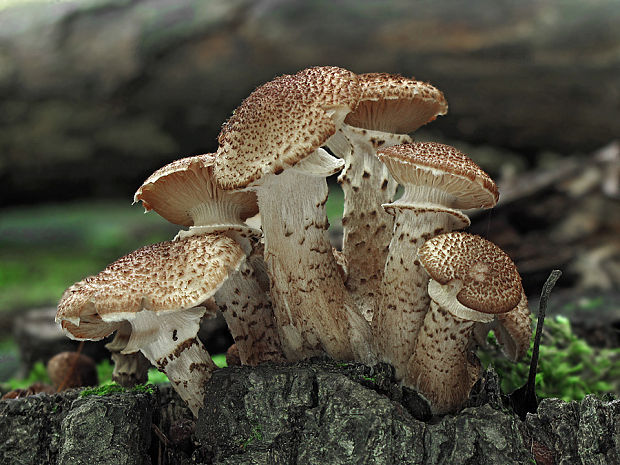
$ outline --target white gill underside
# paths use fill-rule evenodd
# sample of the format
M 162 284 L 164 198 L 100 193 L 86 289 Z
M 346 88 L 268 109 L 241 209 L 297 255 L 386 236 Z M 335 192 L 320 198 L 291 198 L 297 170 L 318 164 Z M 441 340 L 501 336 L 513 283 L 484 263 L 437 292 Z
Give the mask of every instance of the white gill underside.
M 222 233 L 232 238 L 241 245 L 246 255 L 250 254 L 252 249 L 252 242 L 259 240 L 262 234 L 261 230 L 250 226 L 241 220 L 242 207 L 229 201 L 220 200 L 222 201 L 205 202 L 197 205 L 190 211 L 194 225 L 189 227 L 189 230 L 180 230 L 173 240 L 181 240 L 191 236 L 215 233 Z
M 343 232 L 343 254 L 347 264 L 348 274 L 347 285 L 365 318 L 370 322 L 377 303 L 384 265 L 393 230 L 393 217 L 384 211 L 381 205 L 392 201 L 396 192 L 397 185 L 386 167 L 376 156 L 377 149 L 413 141 L 409 136 L 362 129 L 344 125 L 328 142 L 328 146 L 337 155 L 345 160 L 345 166 L 338 179 L 344 193 Z
M 132 353 L 140 350 L 151 363 L 167 375 L 173 387 L 188 406 L 196 418 L 203 401 L 205 384 L 210 378 L 213 371 L 217 368 L 207 351 L 197 337 L 200 321 L 205 312 L 205 307 L 196 307 L 191 309 L 155 313 L 146 309 L 137 313 L 131 321 L 132 331 L 127 347 L 120 353 Z
M 342 166 L 342 162 L 329 156 L 322 150 L 318 150 L 313 157 L 286 170 L 281 174 L 268 176 L 258 190 L 259 207 L 262 217 L 265 242 L 265 260 L 270 277 L 275 318 L 278 324 L 283 351 L 289 360 L 296 360 L 326 353 L 335 359 L 349 359 L 368 360 L 369 327 L 364 319 L 358 314 L 343 282 L 333 255 L 327 233 L 328 225 L 325 209 L 328 191 L 324 176 L 338 171 Z
M 465 306 L 458 301 L 457 295 L 462 288 L 462 283 L 457 280 L 452 281 L 444 285 L 441 284 L 436 281 L 431 279 L 428 285 L 428 293 L 431 299 L 438 303 L 444 309 L 449 312 L 454 316 L 465 320 L 482 323 L 489 323 L 494 320 L 495 315 L 480 312 Z
M 215 295 L 216 302 L 225 319 L 238 350 L 242 365 L 257 365 L 263 362 L 270 361 L 278 362 L 284 360 L 280 347 L 278 333 L 275 325 L 270 298 L 261 288 L 251 265 L 246 261 L 238 270 L 230 273 L 228 278 Z

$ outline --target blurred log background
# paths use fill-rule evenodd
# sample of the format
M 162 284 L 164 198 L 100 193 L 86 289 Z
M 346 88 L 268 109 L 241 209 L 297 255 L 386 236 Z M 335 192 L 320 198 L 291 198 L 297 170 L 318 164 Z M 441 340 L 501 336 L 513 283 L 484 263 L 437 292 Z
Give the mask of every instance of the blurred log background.
M 316 65 L 339 65 L 360 73 L 376 71 L 399 73 L 433 83 L 444 92 L 450 104 L 450 112 L 420 132 L 420 139 L 447 141 L 461 147 L 501 182 L 508 200 L 493 213 L 480 215 L 473 228 L 508 250 L 524 272 L 530 291 L 536 291 L 550 267 L 562 267 L 569 272 L 564 284 L 615 290 L 620 282 L 620 214 L 618 198 L 619 150 L 613 142 L 620 134 L 620 2 L 569 0 L 383 1 L 355 0 L 325 1 L 283 0 L 84 0 L 18 4 L 0 9 L 0 206 L 93 197 L 131 197 L 136 188 L 156 168 L 181 156 L 214 151 L 220 126 L 253 88 L 277 75 Z M 590 273 L 596 263 L 601 264 L 605 277 Z

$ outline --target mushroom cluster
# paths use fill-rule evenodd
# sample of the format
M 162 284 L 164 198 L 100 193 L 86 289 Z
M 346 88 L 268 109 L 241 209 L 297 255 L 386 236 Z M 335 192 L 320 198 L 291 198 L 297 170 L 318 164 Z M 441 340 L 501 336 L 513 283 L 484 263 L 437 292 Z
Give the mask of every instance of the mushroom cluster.
M 138 352 L 165 374 L 196 416 L 202 404 L 204 387 L 215 367 L 197 336 L 199 320 L 219 309 L 226 319 L 240 364 L 294 361 L 320 355 L 369 363 L 384 361 L 393 364 L 397 378 L 427 398 L 436 414 L 455 411 L 462 405 L 481 372 L 474 350 L 493 329 L 507 356 L 516 362 L 528 348 L 531 332 L 529 312 L 518 272 L 508 256 L 485 239 L 459 231 L 471 224 L 464 210 L 493 207 L 498 199 L 497 187 L 490 177 L 467 156 L 445 144 L 414 142 L 409 134 L 448 111 L 444 95 L 430 84 L 396 75 L 374 73 L 357 75 L 339 67 L 316 67 L 276 78 L 251 92 L 220 130 L 218 152 L 179 159 L 153 173 L 136 192 L 134 199 L 176 225 L 187 227 L 172 240 L 142 248 L 114 262 L 101 272 L 69 287 L 58 304 L 57 320 L 71 338 L 97 340 L 117 332 L 111 344 L 120 380 L 144 379 L 144 363 L 135 358 Z M 326 178 L 337 173 L 344 192 L 343 249 L 337 252 L 330 244 L 325 206 L 328 194 Z M 260 227 L 248 220 L 260 212 Z M 404 189 L 401 197 L 395 200 L 398 184 Z

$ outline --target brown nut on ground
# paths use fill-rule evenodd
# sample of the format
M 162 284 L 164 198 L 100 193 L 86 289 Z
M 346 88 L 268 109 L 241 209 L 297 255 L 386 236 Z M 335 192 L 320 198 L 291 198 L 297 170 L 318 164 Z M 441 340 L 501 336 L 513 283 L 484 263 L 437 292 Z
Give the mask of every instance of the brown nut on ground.
M 488 323 L 497 315 L 517 307 L 522 295 L 521 279 L 512 260 L 496 245 L 478 236 L 457 232 L 439 235 L 427 241 L 419 251 L 420 262 L 431 278 L 428 289 L 431 300 L 431 307 L 419 332 L 415 349 L 408 363 L 408 368 L 403 383 L 416 389 L 428 399 L 434 413 L 445 413 L 457 410 L 467 399 L 472 386 L 479 376 L 479 365 L 470 362 L 469 352 L 473 335 L 473 329 L 476 322 Z

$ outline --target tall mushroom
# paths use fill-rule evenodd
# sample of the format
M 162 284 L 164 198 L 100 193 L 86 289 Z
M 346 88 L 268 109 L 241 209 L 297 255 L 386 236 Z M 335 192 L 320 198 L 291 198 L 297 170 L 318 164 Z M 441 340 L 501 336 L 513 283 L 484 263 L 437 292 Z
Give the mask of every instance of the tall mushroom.
M 257 88 L 241 105 L 223 127 L 218 139 L 220 144 L 214 170 L 218 184 L 225 189 L 249 188 L 257 191 L 265 242 L 265 259 L 270 277 L 272 298 L 281 341 L 287 359 L 294 360 L 326 353 L 334 358 L 368 360 L 370 331 L 367 323 L 358 312 L 343 282 L 327 236 L 328 224 L 325 209 L 328 192 L 325 177 L 341 170 L 343 163 L 320 148 L 336 131 L 346 116 L 356 105 L 359 95 L 356 75 L 346 70 L 334 67 L 320 67 L 303 70 L 295 75 L 281 76 Z
M 396 75 L 381 73 L 358 74 L 361 95 L 357 108 L 346 116 L 345 122 L 327 144 L 334 153 L 345 160 L 345 166 L 338 179 L 344 193 L 343 234 L 344 232 L 343 253 L 349 272 L 346 284 L 352 293 L 366 319 L 370 321 L 379 297 L 384 265 L 393 231 L 393 217 L 382 209 L 381 205 L 393 201 L 397 185 L 385 166 L 376 157 L 376 149 L 413 142 L 408 135 L 423 125 L 446 113 L 448 106 L 442 93 L 430 84 Z
M 208 353 L 197 337 L 200 321 L 206 308 L 197 306 L 212 298 L 231 271 L 237 269 L 245 259 L 243 251 L 230 237 L 217 234 L 205 234 L 143 247 L 117 260 L 96 275 L 74 284 L 65 291 L 58 305 L 56 320 L 71 338 L 79 340 L 99 340 L 120 329 L 126 321 L 131 325 L 131 335 L 122 353 L 141 351 L 150 362 L 167 375 L 175 389 L 196 416 L 203 401 L 204 385 L 216 367 Z
M 411 356 L 403 383 L 416 389 L 428 399 L 434 413 L 446 413 L 458 409 L 468 397 L 471 388 L 479 376 L 479 363 L 469 351 L 473 335 L 473 327 L 476 322 L 489 323 L 495 316 L 515 308 L 521 300 L 523 290 L 520 277 L 512 260 L 496 245 L 478 236 L 460 232 L 453 232 L 440 235 L 426 242 L 419 250 L 419 260 L 431 279 L 428 285 L 428 292 L 431 299 L 430 310 L 426 315 L 418 336 L 414 352 Z
M 215 158 L 211 153 L 181 159 L 164 166 L 151 175 L 135 193 L 134 202 L 141 201 L 146 210 L 153 210 L 172 223 L 190 227 L 189 231 L 180 231 L 178 237 L 217 232 L 232 237 L 244 250 L 248 256 L 252 254 L 254 247 L 261 235 L 261 231 L 247 225 L 244 221 L 258 212 L 256 193 L 225 191 L 218 188 L 213 179 L 213 166 Z M 214 297 L 225 319 L 237 346 L 242 364 L 255 365 L 267 361 L 283 361 L 278 335 L 274 323 L 270 299 L 257 280 L 254 268 L 248 258 L 235 271 L 231 272 Z
M 498 199 L 498 191 L 490 177 L 468 157 L 453 147 L 441 144 L 425 142 L 399 145 L 379 150 L 378 157 L 388 168 L 398 183 L 404 187 L 404 192 L 400 200 L 384 205 L 385 210 L 396 218 L 385 266 L 381 290 L 381 300 L 372 323 L 374 340 L 379 356 L 394 366 L 398 379 L 404 376 L 409 358 L 415 348 L 417 332 L 421 326 L 429 305 L 429 299 L 426 288 L 428 279 L 417 258 L 418 249 L 430 238 L 439 234 L 465 228 L 470 222 L 468 217 L 459 210 L 482 207 L 487 208 L 494 206 Z

